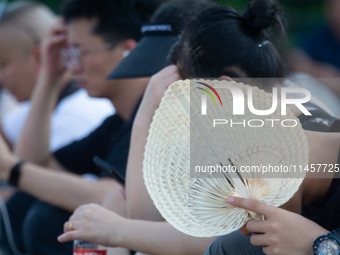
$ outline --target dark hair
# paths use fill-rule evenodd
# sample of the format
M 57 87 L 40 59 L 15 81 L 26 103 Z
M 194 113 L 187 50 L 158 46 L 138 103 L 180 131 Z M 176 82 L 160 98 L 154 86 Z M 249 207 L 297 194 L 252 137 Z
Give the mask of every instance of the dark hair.
M 184 28 L 185 23 L 188 18 L 193 14 L 213 6 L 218 6 L 210 0 L 180 0 L 182 1 L 176 0 L 178 1 L 172 1 L 168 3 L 164 3 L 158 8 L 150 19 L 150 23 L 158 23 L 165 22 L 178 23 L 180 30 Z
M 277 6 L 270 0 L 255 0 L 248 4 L 247 10 L 243 16 L 233 9 L 229 7 L 224 7 L 218 6 L 207 9 L 197 15 L 188 23 L 179 40 L 173 48 L 170 57 L 171 61 L 178 64 L 182 73 L 186 78 L 197 77 L 207 78 L 216 77 L 223 75 L 227 75 L 231 77 L 238 77 L 242 76 L 251 77 L 268 77 L 277 78 L 284 77 L 287 73 L 286 68 L 277 50 L 273 44 L 268 41 L 270 34 L 274 31 L 269 31 L 270 27 L 276 28 L 281 35 L 285 33 Z
M 93 30 L 93 33 L 102 36 L 106 42 L 120 39 L 134 38 L 137 42 L 141 36 L 140 28 L 142 24 L 148 22 L 153 13 L 160 3 L 160 0 L 67 0 L 63 6 L 62 11 L 62 15 L 67 23 L 80 18 L 92 19 L 93 18 L 98 19 L 98 23 Z

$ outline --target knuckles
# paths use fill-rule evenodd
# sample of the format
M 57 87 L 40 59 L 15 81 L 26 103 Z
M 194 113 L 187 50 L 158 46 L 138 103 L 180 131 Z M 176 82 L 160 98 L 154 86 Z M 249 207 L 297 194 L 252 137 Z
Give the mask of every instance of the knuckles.
M 259 202 L 255 200 L 251 200 L 241 199 L 240 203 L 238 204 L 242 207 L 244 207 L 248 208 L 253 211 L 256 212 L 257 212 L 259 208 L 260 210 L 260 206 Z
M 272 255 L 276 255 L 283 254 L 279 251 L 282 251 L 277 247 L 270 246 L 268 247 L 267 248 L 265 254 Z

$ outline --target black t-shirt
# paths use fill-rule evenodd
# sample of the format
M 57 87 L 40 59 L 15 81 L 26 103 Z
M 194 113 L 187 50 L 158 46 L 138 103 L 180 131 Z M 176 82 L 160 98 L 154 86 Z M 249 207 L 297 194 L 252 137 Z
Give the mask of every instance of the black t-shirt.
M 131 134 L 133 121 L 137 111 L 139 104 L 138 104 L 130 120 L 126 122 L 118 115 L 116 114 L 109 117 L 95 130 L 86 137 L 78 141 L 73 142 L 67 146 L 60 149 L 53 154 L 60 164 L 71 172 L 78 174 L 92 173 L 102 177 L 108 175 L 101 170 L 94 164 L 93 159 L 96 155 L 108 162 L 120 172 L 124 177 L 125 175 Z
M 317 203 L 313 203 L 307 206 L 302 208 L 302 215 L 307 218 L 315 222 L 327 230 L 331 231 L 335 229 L 340 228 L 340 172 L 336 172 L 334 177 L 330 186 L 326 194 L 321 201 Z M 340 151 L 337 164 L 340 164 Z
M 317 106 L 312 103 L 309 102 L 302 105 L 312 114 L 310 115 L 306 115 L 302 114 L 298 117 L 304 130 L 316 131 L 321 132 L 340 132 L 340 120 L 335 117 L 331 116 L 326 112 Z
M 317 203 L 313 203 L 307 206 L 302 208 L 302 215 L 307 218 L 315 222 L 327 230 L 331 231 L 340 227 L 340 173 L 336 173 L 328 190 L 322 201 Z M 303 105 L 313 114 L 309 116 L 301 115 L 300 114 L 299 118 L 303 128 L 307 130 L 323 132 L 340 132 L 340 123 L 339 119 L 331 116 L 316 106 L 310 103 Z M 340 153 L 339 155 L 337 164 L 340 164 Z

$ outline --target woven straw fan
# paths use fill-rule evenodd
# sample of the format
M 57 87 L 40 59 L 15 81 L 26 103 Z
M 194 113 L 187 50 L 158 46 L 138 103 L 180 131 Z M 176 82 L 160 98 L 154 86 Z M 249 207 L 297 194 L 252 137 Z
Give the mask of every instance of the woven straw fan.
M 270 115 L 253 115 L 245 104 L 244 115 L 233 115 L 233 100 L 232 95 L 228 89 L 217 89 L 227 85 L 232 85 L 242 90 L 245 97 L 250 86 L 235 82 L 202 80 L 186 80 L 175 82 L 169 86 L 153 119 L 146 144 L 143 165 L 143 174 L 146 187 L 155 205 L 165 219 L 178 230 L 189 235 L 200 237 L 207 237 L 224 235 L 240 228 L 250 219 L 262 219 L 262 216 L 249 211 L 231 206 L 226 201 L 227 197 L 234 196 L 255 199 L 270 205 L 279 206 L 288 201 L 298 189 L 304 178 L 304 173 L 291 171 L 287 172 L 281 171 L 264 175 L 258 172 L 216 172 L 212 174 L 199 172 L 197 167 L 208 166 L 231 166 L 238 170 L 243 166 L 281 166 L 300 165 L 305 166 L 308 162 L 308 144 L 300 123 L 288 108 L 287 115 L 281 115 L 280 103 L 278 99 L 278 109 Z M 270 109 L 272 105 L 272 95 L 261 90 L 256 87 L 252 87 L 253 104 L 255 109 L 262 110 Z M 207 115 L 201 115 L 201 100 L 205 92 L 198 88 L 202 83 L 210 85 L 217 90 L 221 100 L 221 105 L 216 104 L 210 96 L 206 96 L 207 106 Z M 235 123 L 241 123 L 245 120 L 246 125 L 217 125 L 213 127 L 213 120 L 217 118 L 231 120 Z M 285 119 L 296 120 L 298 124 L 294 127 L 284 127 L 280 122 Z M 261 127 L 251 127 L 247 125 L 248 121 L 253 119 L 252 125 L 259 125 L 261 119 L 266 124 Z M 274 122 L 266 121 L 275 118 Z

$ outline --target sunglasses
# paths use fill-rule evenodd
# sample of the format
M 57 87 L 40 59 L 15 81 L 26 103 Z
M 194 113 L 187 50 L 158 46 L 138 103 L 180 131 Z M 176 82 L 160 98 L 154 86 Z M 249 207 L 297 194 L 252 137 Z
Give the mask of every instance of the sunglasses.
M 97 52 L 103 50 L 110 49 L 122 42 L 121 40 L 115 40 L 117 41 L 112 41 L 104 44 L 100 46 L 96 46 L 89 49 L 79 50 L 77 47 L 73 46 L 66 48 L 60 50 L 60 55 L 61 59 L 63 62 L 64 66 L 68 69 L 70 69 L 72 65 L 73 65 L 78 68 L 82 67 L 82 63 L 81 58 L 82 56 Z

